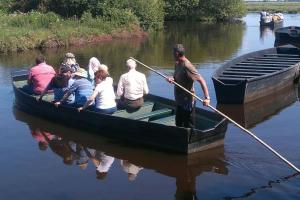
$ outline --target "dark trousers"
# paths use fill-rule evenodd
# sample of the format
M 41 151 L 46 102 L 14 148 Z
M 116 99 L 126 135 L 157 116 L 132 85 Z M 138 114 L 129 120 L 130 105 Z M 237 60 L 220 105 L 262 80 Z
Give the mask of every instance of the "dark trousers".
M 144 101 L 142 97 L 141 98 L 134 100 L 130 100 L 125 98 L 121 98 L 118 103 L 118 108 L 121 109 L 125 109 L 129 112 L 133 112 L 138 110 L 143 104 Z
M 176 112 L 176 116 L 175 120 L 176 126 L 181 127 L 190 128 L 194 128 L 194 117 L 193 115 L 194 109 L 185 109 L 181 106 L 177 106 Z

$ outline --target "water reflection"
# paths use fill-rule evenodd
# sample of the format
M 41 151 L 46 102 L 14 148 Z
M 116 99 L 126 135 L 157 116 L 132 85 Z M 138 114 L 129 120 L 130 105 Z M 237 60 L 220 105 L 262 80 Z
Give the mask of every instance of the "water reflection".
M 274 35 L 274 26 L 261 26 L 259 27 L 260 31 L 260 40 L 263 41 L 269 37 Z
M 39 143 L 43 143 L 46 148 L 49 147 L 54 154 L 62 158 L 64 164 L 69 165 L 76 165 L 82 169 L 87 169 L 87 164 L 92 164 L 95 168 L 97 179 L 104 180 L 113 164 L 120 164 L 122 170 L 127 176 L 129 181 L 135 181 L 143 170 L 148 169 L 155 170 L 156 172 L 176 179 L 176 184 L 175 199 L 197 199 L 196 186 L 196 178 L 204 172 L 208 172 L 222 174 L 227 174 L 228 170 L 225 161 L 224 146 L 187 156 L 175 154 L 155 152 L 147 149 L 133 148 L 129 147 L 124 144 L 109 140 L 93 135 L 73 130 L 39 119 L 33 117 L 14 108 L 14 114 L 16 119 L 28 125 L 34 139 Z M 117 158 L 121 162 L 115 162 Z M 45 148 L 40 149 L 45 151 Z
M 246 104 L 241 105 L 219 104 L 217 105 L 217 109 L 224 113 L 241 125 L 246 128 L 251 128 L 255 126 L 255 125 L 264 121 L 279 113 L 283 109 L 289 106 L 298 100 L 298 85 L 292 85 L 277 92 L 253 102 Z

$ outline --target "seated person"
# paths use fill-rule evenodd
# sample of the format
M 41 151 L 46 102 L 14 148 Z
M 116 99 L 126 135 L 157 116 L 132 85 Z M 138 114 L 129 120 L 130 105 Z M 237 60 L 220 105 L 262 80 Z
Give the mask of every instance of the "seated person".
M 36 66 L 32 67 L 29 72 L 28 80 L 28 84 L 27 88 L 23 88 L 28 92 L 31 94 L 41 94 L 45 89 L 51 80 L 55 75 L 56 74 L 55 71 L 52 66 L 46 64 L 45 59 L 43 56 L 38 56 L 36 59 Z
M 117 95 L 121 97 L 120 101 L 118 106 L 121 108 L 124 108 L 130 111 L 134 111 L 138 109 L 142 106 L 143 102 L 143 96 L 149 92 L 148 86 L 147 84 L 145 75 L 135 70 L 137 65 L 135 61 L 129 58 L 126 62 L 126 66 L 128 67 L 129 71 L 121 76 L 118 85 L 117 91 Z
M 101 65 L 99 60 L 95 57 L 93 57 L 89 60 L 88 69 L 88 77 L 90 78 L 88 78 L 93 84 L 94 82 L 94 78 L 95 78 L 94 76 L 95 72 L 99 70 L 100 65 Z
M 85 104 L 84 106 L 79 108 L 78 111 L 80 111 L 91 105 L 94 101 L 95 99 L 95 111 L 106 114 L 112 114 L 117 110 L 116 106 L 114 90 L 113 85 L 113 80 L 109 75 L 107 66 L 102 64 L 103 65 L 100 65 L 99 69 L 95 74 L 95 78 L 96 86 L 94 91 L 92 95 Z
M 50 90 L 53 90 L 54 96 L 54 102 L 56 102 L 62 99 L 67 90 L 68 90 L 73 83 L 74 81 L 71 77 L 72 75 L 71 70 L 72 72 L 71 68 L 65 65 L 60 68 L 60 73 L 53 77 L 52 79 L 46 88 L 42 93 L 38 99 L 39 101 L 42 100 L 43 96 Z M 74 103 L 74 96 L 72 93 L 63 103 L 67 104 L 71 104 Z
M 70 87 L 66 92 L 62 99 L 54 103 L 57 106 L 64 102 L 70 95 L 74 93 L 75 97 L 74 103 L 70 105 L 78 108 L 84 106 L 84 105 L 89 97 L 92 95 L 93 91 L 93 87 L 91 83 L 87 78 L 87 72 L 85 69 L 81 68 L 79 68 L 74 74 L 74 78 L 73 76 L 74 81 L 73 83 Z
M 70 67 L 72 69 L 72 73 L 76 72 L 80 67 L 79 66 L 79 65 L 76 61 L 75 56 L 74 54 L 69 52 L 70 53 L 66 53 L 62 64 L 60 65 L 62 66 L 66 65 Z

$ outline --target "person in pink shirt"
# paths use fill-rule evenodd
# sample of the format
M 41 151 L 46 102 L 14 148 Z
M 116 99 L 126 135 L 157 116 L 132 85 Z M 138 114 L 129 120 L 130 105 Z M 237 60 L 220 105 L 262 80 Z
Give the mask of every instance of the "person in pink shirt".
M 36 66 L 32 67 L 29 72 L 28 80 L 28 84 L 32 90 L 34 94 L 41 94 L 47 86 L 51 80 L 55 75 L 56 74 L 55 71 L 52 66 L 46 64 L 45 59 L 43 56 L 38 56 L 36 59 Z

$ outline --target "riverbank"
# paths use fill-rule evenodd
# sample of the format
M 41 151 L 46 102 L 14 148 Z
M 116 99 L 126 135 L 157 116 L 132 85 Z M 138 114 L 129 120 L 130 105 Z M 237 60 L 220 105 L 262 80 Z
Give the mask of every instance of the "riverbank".
M 59 47 L 80 46 L 92 43 L 97 43 L 106 41 L 110 41 L 114 39 L 119 39 L 142 38 L 147 37 L 147 33 L 140 27 L 138 21 L 134 16 L 130 17 L 123 21 L 112 21 L 101 18 L 94 18 L 87 14 L 79 19 L 64 19 L 53 13 L 42 14 L 37 12 L 32 12 L 26 14 L 22 13 L 16 14 L 0 14 L 0 53 L 23 51 L 33 49 L 55 48 Z
M 300 13 L 300 2 L 248 2 L 244 4 L 246 4 L 246 8 L 248 12 L 259 12 L 263 11 L 272 12 L 293 13 Z

